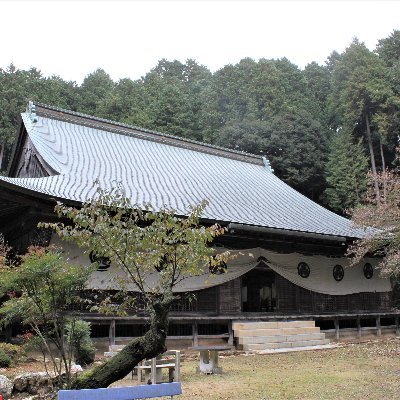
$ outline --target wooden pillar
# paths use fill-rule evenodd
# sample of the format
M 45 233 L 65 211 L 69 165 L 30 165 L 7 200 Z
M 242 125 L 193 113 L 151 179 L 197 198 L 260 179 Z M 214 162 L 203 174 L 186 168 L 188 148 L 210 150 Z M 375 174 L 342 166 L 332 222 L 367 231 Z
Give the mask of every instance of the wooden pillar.
M 194 322 L 192 325 L 193 344 L 193 346 L 198 346 L 198 327 L 197 322 Z
M 360 316 L 357 316 L 357 333 L 359 340 L 361 337 L 361 321 Z
M 376 324 L 377 332 L 377 336 L 381 336 L 382 332 L 381 327 L 381 321 L 380 316 L 379 314 L 376 318 Z
M 234 342 L 233 332 L 232 325 L 232 320 L 229 320 L 228 323 L 228 330 L 229 334 L 228 343 L 229 346 L 233 346 Z
M 115 345 L 116 329 L 115 319 L 113 319 L 110 324 L 109 331 L 109 342 L 110 346 Z
M 316 293 L 312 292 L 311 294 L 311 298 L 312 312 L 315 313 L 315 298 L 314 294 Z
M 299 288 L 296 284 L 295 289 L 295 299 L 296 303 L 294 304 L 297 304 L 297 310 L 300 314 L 301 310 L 301 302 L 299 300 Z
M 339 319 L 336 317 L 334 321 L 335 327 L 335 334 L 336 340 L 339 340 L 340 335 L 339 330 L 340 330 L 339 327 Z
M 396 334 L 398 336 L 400 336 L 400 324 L 399 317 L 397 317 L 395 318 Z

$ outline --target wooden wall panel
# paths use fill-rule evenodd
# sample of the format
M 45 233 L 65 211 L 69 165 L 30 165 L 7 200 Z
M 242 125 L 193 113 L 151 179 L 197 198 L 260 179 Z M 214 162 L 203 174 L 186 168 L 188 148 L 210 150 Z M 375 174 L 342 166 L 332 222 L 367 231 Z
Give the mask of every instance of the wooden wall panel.
M 278 312 L 289 312 L 296 309 L 296 286 L 292 284 L 281 276 L 276 273 L 276 286 L 278 302 Z
M 295 285 L 278 274 L 276 278 L 278 297 L 278 312 L 283 313 L 321 313 L 344 312 L 369 311 L 388 311 L 391 307 L 391 298 L 390 293 L 386 292 L 382 293 L 358 293 L 347 295 L 343 295 L 339 296 L 323 294 L 310 291 Z
M 196 292 L 197 311 L 204 312 L 217 312 L 218 291 L 218 287 L 212 287 L 210 288 Z
M 241 288 L 240 277 L 231 281 L 225 283 L 219 286 L 219 314 L 226 314 L 239 313 L 241 310 Z

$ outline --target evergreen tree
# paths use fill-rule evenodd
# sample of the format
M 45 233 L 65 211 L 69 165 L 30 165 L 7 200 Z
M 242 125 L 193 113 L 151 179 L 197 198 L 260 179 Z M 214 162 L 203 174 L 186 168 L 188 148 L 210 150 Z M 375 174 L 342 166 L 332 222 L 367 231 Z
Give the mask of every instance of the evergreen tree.
M 394 66 L 400 62 L 400 30 L 395 30 L 388 36 L 390 37 L 379 40 L 376 51 L 381 59 L 390 67 Z
M 314 200 L 318 201 L 325 188 L 324 169 L 324 164 L 326 157 L 326 150 L 327 134 L 326 130 L 309 112 L 302 110 L 295 112 L 280 113 L 269 121 L 267 153 L 267 157 L 270 161 L 276 175 L 288 184 L 308 197 Z
M 331 112 L 339 123 L 335 128 L 345 127 L 352 130 L 354 134 L 360 135 L 365 134 L 367 140 L 371 163 L 372 176 L 377 177 L 376 152 L 374 145 L 378 145 L 381 156 L 381 167 L 385 170 L 385 160 L 383 147 L 384 139 L 382 132 L 379 132 L 376 122 L 384 107 L 389 98 L 394 98 L 391 86 L 387 79 L 387 71 L 383 62 L 376 54 L 372 52 L 362 43 L 355 39 L 335 64 L 332 75 L 332 89 L 329 102 Z M 380 196 L 380 191 L 376 178 L 375 183 L 375 192 L 378 203 Z
M 313 101 L 315 109 L 318 114 L 318 120 L 327 127 L 328 121 L 327 108 L 328 98 L 331 88 L 331 74 L 328 66 L 324 66 L 318 65 L 315 61 L 305 66 L 303 73 L 307 83 L 308 95 L 310 98 L 310 102 Z
M 217 141 L 217 144 L 223 147 L 233 148 L 232 149 L 260 155 L 267 156 L 268 148 L 268 142 L 267 138 L 269 131 L 269 124 L 264 121 L 244 121 L 242 122 L 235 122 L 227 124 L 220 130 Z
M 97 115 L 97 111 L 100 101 L 106 97 L 114 88 L 114 83 L 110 76 L 102 69 L 98 69 L 90 74 L 86 76 L 82 84 L 79 88 L 79 92 L 78 107 L 79 111 L 91 115 Z
M 326 180 L 329 186 L 325 191 L 325 201 L 327 205 L 337 212 L 343 213 L 347 210 L 353 208 L 361 202 L 365 195 L 367 184 L 368 158 L 365 154 L 362 143 L 362 138 L 355 142 L 353 136 L 349 131 L 341 130 L 333 136 L 331 143 L 329 156 L 326 166 Z
M 389 152 L 389 161 L 395 160 L 395 150 L 398 145 L 398 137 L 400 130 L 400 30 L 396 30 L 387 38 L 379 40 L 376 52 L 381 60 L 385 63 L 386 69 L 386 80 L 391 90 L 390 94 L 382 105 L 379 113 L 374 116 L 374 123 L 378 128 L 386 146 L 386 151 Z
M 326 153 L 326 131 L 320 123 L 309 113 L 303 110 L 295 112 L 280 113 L 267 121 L 254 121 L 232 122 L 221 129 L 217 141 L 219 145 L 264 156 L 268 158 L 278 177 L 308 197 L 318 200 L 325 187 L 323 170 Z

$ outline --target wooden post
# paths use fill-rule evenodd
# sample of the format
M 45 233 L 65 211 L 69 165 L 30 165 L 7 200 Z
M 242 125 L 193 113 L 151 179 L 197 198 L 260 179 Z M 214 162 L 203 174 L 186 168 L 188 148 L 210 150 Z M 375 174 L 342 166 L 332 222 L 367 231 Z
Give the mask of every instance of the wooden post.
M 361 320 L 360 316 L 357 316 L 357 333 L 359 340 L 361 337 Z
M 143 371 L 142 368 L 139 368 L 146 363 L 144 361 L 143 362 L 142 360 L 138 365 L 137 369 L 138 383 L 141 384 L 143 377 L 142 379 L 143 375 Z
M 176 354 L 175 361 L 175 365 L 174 378 L 175 382 L 180 382 L 180 351 L 176 351 L 175 354 Z
M 157 369 L 156 364 L 157 366 L 157 361 L 155 357 L 151 359 L 151 382 L 152 384 L 156 384 L 157 382 Z
M 228 339 L 228 345 L 233 346 L 234 340 L 232 325 L 232 320 L 229 320 L 228 325 L 229 338 Z
M 193 346 L 198 346 L 198 327 L 197 322 L 194 322 L 192 325 L 193 344 Z
M 377 332 L 377 336 L 381 336 L 382 332 L 381 327 L 381 323 L 380 316 L 379 314 L 376 318 L 376 324 Z
M 399 336 L 400 336 L 400 330 L 399 317 L 396 317 L 395 319 L 396 331 L 396 335 Z
M 335 332 L 336 340 L 339 340 L 340 335 L 339 332 L 339 319 L 336 317 L 334 321 L 335 327 Z
M 113 319 L 110 324 L 109 331 L 109 342 L 110 346 L 116 345 L 115 344 L 116 326 L 115 319 Z

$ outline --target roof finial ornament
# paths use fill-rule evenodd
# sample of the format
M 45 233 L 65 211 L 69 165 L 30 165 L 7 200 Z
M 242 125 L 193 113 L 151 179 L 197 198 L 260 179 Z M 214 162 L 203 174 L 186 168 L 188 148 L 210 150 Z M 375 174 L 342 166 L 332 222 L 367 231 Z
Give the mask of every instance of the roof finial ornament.
M 33 101 L 29 101 L 27 105 L 27 107 L 26 111 L 30 116 L 31 120 L 33 123 L 38 122 L 38 117 L 36 113 L 35 105 L 34 105 Z
M 265 165 L 265 167 L 268 171 L 269 172 L 273 173 L 274 171 L 269 161 L 266 157 L 263 157 L 264 167 Z

